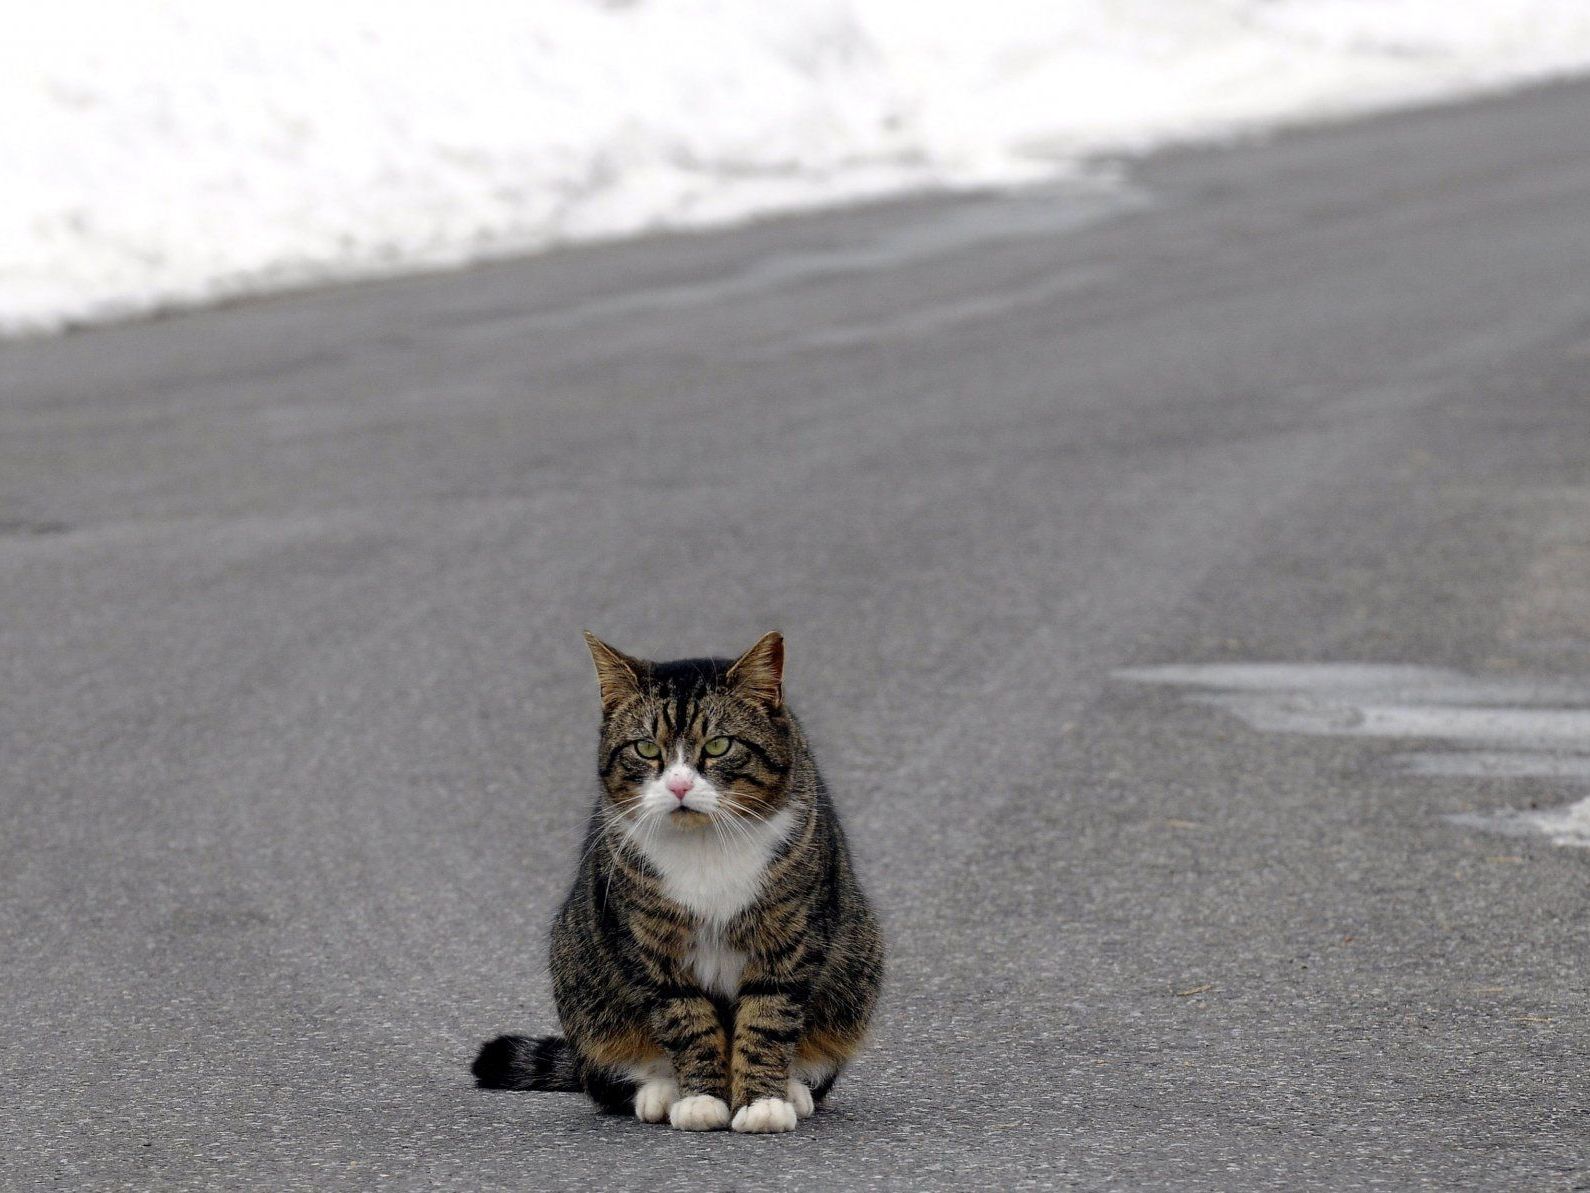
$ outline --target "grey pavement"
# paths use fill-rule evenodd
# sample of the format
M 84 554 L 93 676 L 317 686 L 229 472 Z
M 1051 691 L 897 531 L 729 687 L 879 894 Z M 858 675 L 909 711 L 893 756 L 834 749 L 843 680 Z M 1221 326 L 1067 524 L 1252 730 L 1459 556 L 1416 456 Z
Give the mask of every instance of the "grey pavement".
M 1222 663 L 1390 663 L 1580 685 L 1590 667 L 1590 85 L 1568 86 L 1152 158 L 1127 169 L 1128 189 L 916 200 L 323 291 L 0 347 L 0 1176 L 7 1188 L 1590 1188 L 1589 851 L 1483 831 L 1475 816 L 1583 797 L 1571 774 L 1412 774 L 1393 763 L 1418 741 L 1273 733 L 1120 669 Z M 592 795 L 596 704 L 582 627 L 638 654 L 733 653 L 773 626 L 788 635 L 791 701 L 807 721 L 889 929 L 892 973 L 875 1040 L 817 1118 L 790 1137 L 693 1136 L 597 1115 L 579 1098 L 474 1091 L 466 1066 L 488 1034 L 552 1028 L 544 943 Z

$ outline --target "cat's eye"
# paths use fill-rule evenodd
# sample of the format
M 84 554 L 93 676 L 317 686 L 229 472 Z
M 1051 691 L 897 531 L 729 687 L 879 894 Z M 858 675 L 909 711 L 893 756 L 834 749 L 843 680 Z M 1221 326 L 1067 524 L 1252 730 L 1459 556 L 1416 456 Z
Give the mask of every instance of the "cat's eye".
M 645 760 L 657 760 L 661 755 L 661 749 L 655 741 L 645 740 L 634 742 L 633 747 L 636 753 Z
M 704 753 L 709 757 L 721 757 L 730 749 L 731 739 L 725 736 L 719 736 L 706 741 L 703 746 Z

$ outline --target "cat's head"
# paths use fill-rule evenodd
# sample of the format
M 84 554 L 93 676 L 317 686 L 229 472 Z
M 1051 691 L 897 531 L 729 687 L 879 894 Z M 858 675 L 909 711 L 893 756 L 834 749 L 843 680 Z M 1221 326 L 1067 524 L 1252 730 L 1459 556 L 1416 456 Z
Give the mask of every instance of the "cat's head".
M 796 748 L 794 724 L 782 701 L 783 638 L 772 631 L 736 660 L 704 659 L 652 662 L 627 656 L 587 633 L 585 637 L 595 663 L 603 710 L 598 767 L 607 797 L 618 814 L 654 821 L 674 831 L 707 828 L 715 818 L 767 819 L 786 804 Z

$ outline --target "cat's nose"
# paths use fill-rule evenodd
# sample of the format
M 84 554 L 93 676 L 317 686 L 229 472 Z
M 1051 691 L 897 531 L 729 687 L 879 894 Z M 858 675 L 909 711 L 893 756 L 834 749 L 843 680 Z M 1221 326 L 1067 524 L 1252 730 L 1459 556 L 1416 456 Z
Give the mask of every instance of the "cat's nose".
M 684 799 L 692 789 L 695 781 L 694 776 L 686 773 L 676 773 L 669 776 L 666 781 L 667 789 L 679 799 Z

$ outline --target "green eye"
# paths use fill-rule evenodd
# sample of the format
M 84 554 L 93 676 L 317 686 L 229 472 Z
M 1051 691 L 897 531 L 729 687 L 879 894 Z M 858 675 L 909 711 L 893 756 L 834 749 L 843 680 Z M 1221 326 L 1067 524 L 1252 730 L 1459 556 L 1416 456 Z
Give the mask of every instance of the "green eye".
M 634 743 L 633 747 L 639 756 L 648 760 L 654 760 L 660 757 L 661 749 L 654 741 L 642 740 Z
M 720 736 L 707 740 L 704 744 L 703 749 L 705 754 L 710 757 L 720 757 L 730 749 L 731 739 L 725 736 Z

